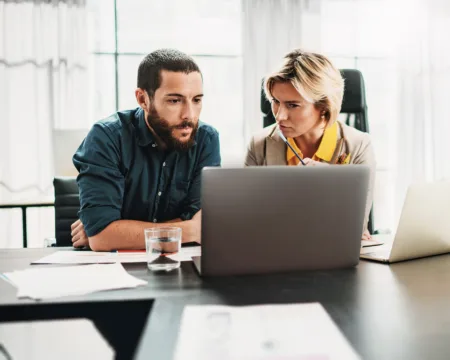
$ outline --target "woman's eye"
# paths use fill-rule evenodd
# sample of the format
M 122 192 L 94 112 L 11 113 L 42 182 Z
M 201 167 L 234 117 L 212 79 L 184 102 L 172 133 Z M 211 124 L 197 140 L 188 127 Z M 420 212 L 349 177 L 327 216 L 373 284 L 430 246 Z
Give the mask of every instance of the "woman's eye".
M 296 104 L 288 104 L 288 108 L 292 109 L 298 107 L 298 105 Z

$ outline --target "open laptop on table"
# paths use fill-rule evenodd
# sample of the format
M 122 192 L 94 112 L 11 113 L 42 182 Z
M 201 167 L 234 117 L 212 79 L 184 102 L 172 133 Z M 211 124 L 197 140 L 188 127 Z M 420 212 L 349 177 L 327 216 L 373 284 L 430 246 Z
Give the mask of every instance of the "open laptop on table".
M 362 165 L 350 165 L 346 166 L 298 167 L 279 166 L 239 168 L 204 168 L 202 176 L 202 256 L 193 258 L 194 263 L 201 275 L 229 275 L 258 274 L 287 271 L 329 269 L 355 266 L 359 261 L 363 225 L 369 178 L 369 167 Z
M 382 239 L 386 244 L 375 248 L 362 248 L 360 258 L 388 263 L 441 254 L 450 252 L 450 181 L 442 182 L 415 184 L 411 185 L 408 189 L 398 226 L 394 239 L 388 235 L 373 235 L 374 240 Z

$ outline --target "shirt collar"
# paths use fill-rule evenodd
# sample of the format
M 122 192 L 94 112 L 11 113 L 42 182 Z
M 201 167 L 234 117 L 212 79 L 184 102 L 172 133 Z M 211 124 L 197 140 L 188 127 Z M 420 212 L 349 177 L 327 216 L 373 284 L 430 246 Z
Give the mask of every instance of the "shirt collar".
M 338 138 L 338 125 L 336 121 L 331 126 L 325 129 L 321 142 L 315 156 L 316 157 L 328 162 L 331 161 L 335 151 Z M 302 155 L 300 150 L 297 146 L 295 142 L 292 138 L 287 138 L 290 144 L 301 157 Z M 292 151 L 288 146 L 286 156 L 288 163 L 295 155 Z
M 145 119 L 145 115 L 144 111 L 140 108 L 138 108 L 135 114 L 135 118 L 137 121 L 138 126 L 137 128 L 138 132 L 137 135 L 138 139 L 138 143 L 139 145 L 144 147 L 153 144 L 157 145 L 154 137 L 147 125 Z
M 289 143 L 293 148 L 298 155 L 303 158 L 303 155 L 301 151 L 296 144 L 293 138 L 287 138 L 287 139 Z M 296 156 L 289 146 L 288 148 L 287 146 L 287 151 L 286 156 L 287 162 L 290 163 L 291 159 L 296 157 Z
M 330 162 L 334 154 L 336 148 L 338 133 L 338 127 L 337 122 L 335 122 L 324 131 L 323 137 L 315 156 L 325 161 Z

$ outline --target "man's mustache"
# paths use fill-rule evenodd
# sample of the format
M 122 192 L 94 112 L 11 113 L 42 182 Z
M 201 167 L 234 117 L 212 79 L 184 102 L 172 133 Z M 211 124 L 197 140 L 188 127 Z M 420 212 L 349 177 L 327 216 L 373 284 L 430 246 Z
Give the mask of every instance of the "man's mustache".
M 192 130 L 195 126 L 195 123 L 191 121 L 187 120 L 186 120 L 181 123 L 177 125 L 172 126 L 172 128 L 181 129 L 188 127 L 192 128 Z

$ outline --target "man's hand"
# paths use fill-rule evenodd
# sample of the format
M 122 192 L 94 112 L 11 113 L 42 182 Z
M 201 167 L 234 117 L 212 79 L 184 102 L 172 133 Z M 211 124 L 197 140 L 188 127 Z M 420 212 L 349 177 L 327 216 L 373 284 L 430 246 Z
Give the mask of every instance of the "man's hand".
M 304 158 L 303 161 L 304 162 L 306 166 L 324 166 L 329 165 L 329 164 L 322 162 L 316 161 L 310 158 Z M 299 166 L 303 166 L 303 165 L 300 161 L 298 165 Z
M 188 220 L 189 222 L 188 226 L 184 228 L 182 236 L 182 242 L 196 242 L 201 243 L 201 210 L 195 214 L 191 220 Z
M 362 240 L 372 240 L 371 234 L 370 234 L 368 230 L 365 230 L 362 235 Z
M 89 241 L 84 229 L 84 227 L 80 220 L 75 221 L 71 226 L 71 231 L 73 247 L 77 248 L 81 248 L 87 246 L 89 246 Z

